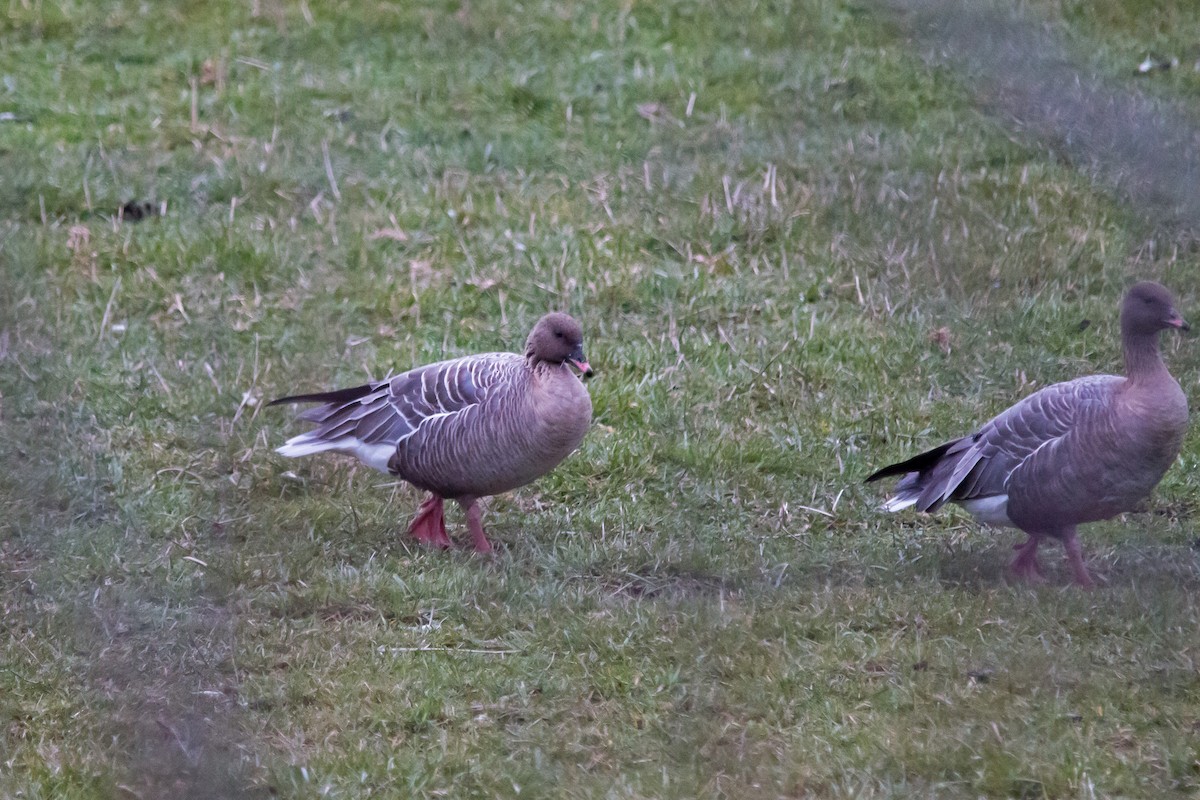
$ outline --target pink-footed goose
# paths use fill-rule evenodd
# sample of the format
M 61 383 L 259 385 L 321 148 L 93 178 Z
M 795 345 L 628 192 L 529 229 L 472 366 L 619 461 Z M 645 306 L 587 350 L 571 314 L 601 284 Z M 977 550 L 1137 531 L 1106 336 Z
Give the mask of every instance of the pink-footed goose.
M 492 550 L 483 530 L 478 499 L 523 486 L 550 471 L 579 446 L 589 426 L 592 408 L 589 393 L 568 363 L 587 376 L 592 374 L 583 352 L 581 327 L 575 319 L 563 313 L 549 313 L 539 320 L 528 337 L 524 354 L 490 353 L 462 357 L 417 368 L 384 380 L 333 392 L 283 397 L 270 404 L 315 402 L 322 404 L 297 416 L 318 426 L 289 440 L 276 451 L 290 458 L 328 451 L 356 456 L 369 466 L 397 476 L 430 493 L 408 529 L 418 540 L 440 547 L 451 547 L 444 523 L 443 499 L 453 499 L 463 507 L 476 551 Z
M 981 523 L 1018 528 L 1028 534 L 1011 565 L 1016 576 L 1034 581 L 1042 578 L 1035 551 L 1045 536 L 1061 540 L 1076 581 L 1086 587 L 1092 585 L 1076 535 L 1076 526 L 1130 511 L 1149 495 L 1179 454 L 1188 421 L 1188 404 L 1183 391 L 1164 365 L 1159 352 L 1159 331 L 1169 328 L 1190 329 L 1175 309 L 1170 292 L 1155 282 L 1134 284 L 1123 301 L 1120 317 L 1126 376 L 1095 375 L 1051 385 L 1021 400 L 970 435 L 875 472 L 866 481 L 903 474 L 885 510 L 895 511 L 912 506 L 923 512 L 934 511 L 949 501 L 962 505 Z

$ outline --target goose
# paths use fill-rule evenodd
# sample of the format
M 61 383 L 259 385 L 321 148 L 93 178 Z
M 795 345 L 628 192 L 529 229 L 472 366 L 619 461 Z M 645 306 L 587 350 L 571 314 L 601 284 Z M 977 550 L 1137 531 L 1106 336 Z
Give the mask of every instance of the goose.
M 549 472 L 580 445 L 590 424 L 592 407 L 589 393 L 571 366 L 587 377 L 594 374 L 584 355 L 582 329 L 573 317 L 558 312 L 542 316 L 529 334 L 523 354 L 500 352 L 472 355 L 421 366 L 386 379 L 351 388 L 279 398 L 269 404 L 319 403 L 296 417 L 317 427 L 290 439 L 276 451 L 287 458 L 330 452 L 352 455 L 369 466 L 398 477 L 429 493 L 409 527 L 409 533 L 420 541 L 443 549 L 452 546 L 445 527 L 443 501 L 451 498 L 463 508 L 476 552 L 492 551 L 482 525 L 478 499 L 518 488 Z
M 1164 364 L 1159 351 L 1159 332 L 1166 329 L 1189 330 L 1167 289 L 1154 282 L 1139 282 L 1128 290 L 1121 307 L 1120 320 L 1126 376 L 1094 375 L 1051 385 L 1024 398 L 969 435 L 874 472 L 866 482 L 903 475 L 883 509 L 892 512 L 914 506 L 919 512 L 933 512 L 949 501 L 961 505 L 979 522 L 992 526 L 1015 527 L 1029 536 L 1018 546 L 1010 568 L 1016 577 L 1033 582 L 1044 580 L 1037 558 L 1038 546 L 1047 538 L 1060 540 L 1077 584 L 1093 587 L 1076 534 L 1077 525 L 1109 518 L 1135 508 L 1151 492 L 1180 453 L 1188 421 L 1188 400 Z

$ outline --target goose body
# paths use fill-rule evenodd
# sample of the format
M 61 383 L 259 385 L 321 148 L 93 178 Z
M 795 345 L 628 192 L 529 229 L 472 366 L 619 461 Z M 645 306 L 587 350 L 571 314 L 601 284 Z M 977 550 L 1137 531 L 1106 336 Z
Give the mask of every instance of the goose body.
M 1076 525 L 1108 518 L 1137 507 L 1151 492 L 1180 453 L 1188 419 L 1187 398 L 1160 358 L 1158 332 L 1167 328 L 1188 329 L 1165 288 L 1146 281 L 1131 288 L 1122 306 L 1121 323 L 1127 375 L 1088 376 L 1049 386 L 1027 397 L 983 425 L 976 432 L 880 470 L 868 477 L 868 482 L 895 475 L 903 476 L 884 508 L 892 512 L 911 507 L 930 513 L 950 501 L 961 505 L 983 524 L 1018 528 L 1029 535 L 1011 566 L 1020 577 L 1039 578 L 1036 549 L 1045 536 L 1061 540 L 1078 583 L 1092 585 L 1076 537 Z
M 580 445 L 591 420 L 591 396 L 569 365 L 591 374 L 582 349 L 582 333 L 576 320 L 559 313 L 544 316 L 529 335 L 525 353 L 487 353 L 448 360 L 416 368 L 387 379 L 333 392 L 285 397 L 271 403 L 318 403 L 297 418 L 316 424 L 312 430 L 288 440 L 277 452 L 292 457 L 331 452 L 353 455 L 370 466 L 399 477 L 430 493 L 409 529 L 416 538 L 445 548 L 451 544 L 444 527 L 443 499 L 454 499 L 464 508 L 477 551 L 492 549 L 482 529 L 477 499 L 520 487 L 549 472 Z

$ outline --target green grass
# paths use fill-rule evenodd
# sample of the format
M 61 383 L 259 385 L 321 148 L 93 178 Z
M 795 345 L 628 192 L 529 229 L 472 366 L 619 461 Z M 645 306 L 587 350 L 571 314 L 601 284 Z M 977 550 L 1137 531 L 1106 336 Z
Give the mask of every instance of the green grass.
M 1038 385 L 1120 366 L 1114 312 L 1123 287 L 1140 276 L 1166 281 L 1195 316 L 1200 269 L 1194 229 L 1133 201 L 1012 119 L 970 72 L 937 60 L 903 14 L 843 1 L 603 3 L 134 3 L 16 0 L 0 14 L 0 585 L 0 796 L 29 798 L 406 797 L 1190 797 L 1200 788 L 1200 562 L 1193 547 L 1200 448 L 1194 436 L 1144 512 L 1087 528 L 1083 542 L 1101 589 L 1078 592 L 1056 552 L 1049 587 L 1009 586 L 1004 571 L 1016 533 L 980 530 L 958 511 L 930 518 L 878 513 L 881 489 L 860 482 L 875 467 L 964 431 Z M 484 519 L 500 555 L 428 552 L 403 535 L 419 495 L 347 460 L 284 460 L 272 452 L 297 426 L 263 401 L 461 353 L 518 348 L 534 319 L 555 307 L 581 318 L 592 363 L 595 423 L 580 451 L 540 482 L 489 502 Z M 1185 57 L 1200 16 L 1188 3 L 1028 4 L 1109 87 L 1186 105 L 1199 85 L 1187 70 L 1134 79 L 1132 69 L 1148 50 Z M 1167 339 L 1168 361 L 1190 395 L 1200 374 L 1200 353 L 1190 340 Z M 114 218 L 130 199 L 165 204 L 167 213 L 135 223 Z

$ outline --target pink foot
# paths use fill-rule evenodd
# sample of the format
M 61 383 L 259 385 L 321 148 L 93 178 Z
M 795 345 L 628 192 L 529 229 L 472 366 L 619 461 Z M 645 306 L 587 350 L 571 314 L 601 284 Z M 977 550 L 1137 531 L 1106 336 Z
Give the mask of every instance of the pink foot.
M 1017 554 L 1010 566 L 1013 575 L 1018 579 L 1026 582 L 1035 584 L 1045 582 L 1045 577 L 1038 562 L 1036 554 L 1040 541 L 1040 536 L 1029 535 L 1028 541 L 1014 546 Z
M 416 516 L 409 527 L 409 533 L 419 541 L 444 549 L 450 548 L 452 543 L 447 534 L 444 521 L 443 498 L 432 494 L 422 503 Z
M 484 553 L 490 553 L 493 549 L 484 532 L 481 521 L 482 512 L 478 505 L 476 500 L 472 499 L 466 502 L 460 499 L 466 513 L 468 527 L 472 536 L 473 544 L 477 552 Z
M 1082 555 L 1081 547 L 1078 541 L 1074 527 L 1072 527 L 1062 537 L 1063 545 L 1077 584 L 1083 588 L 1091 590 L 1095 585 L 1086 568 Z

